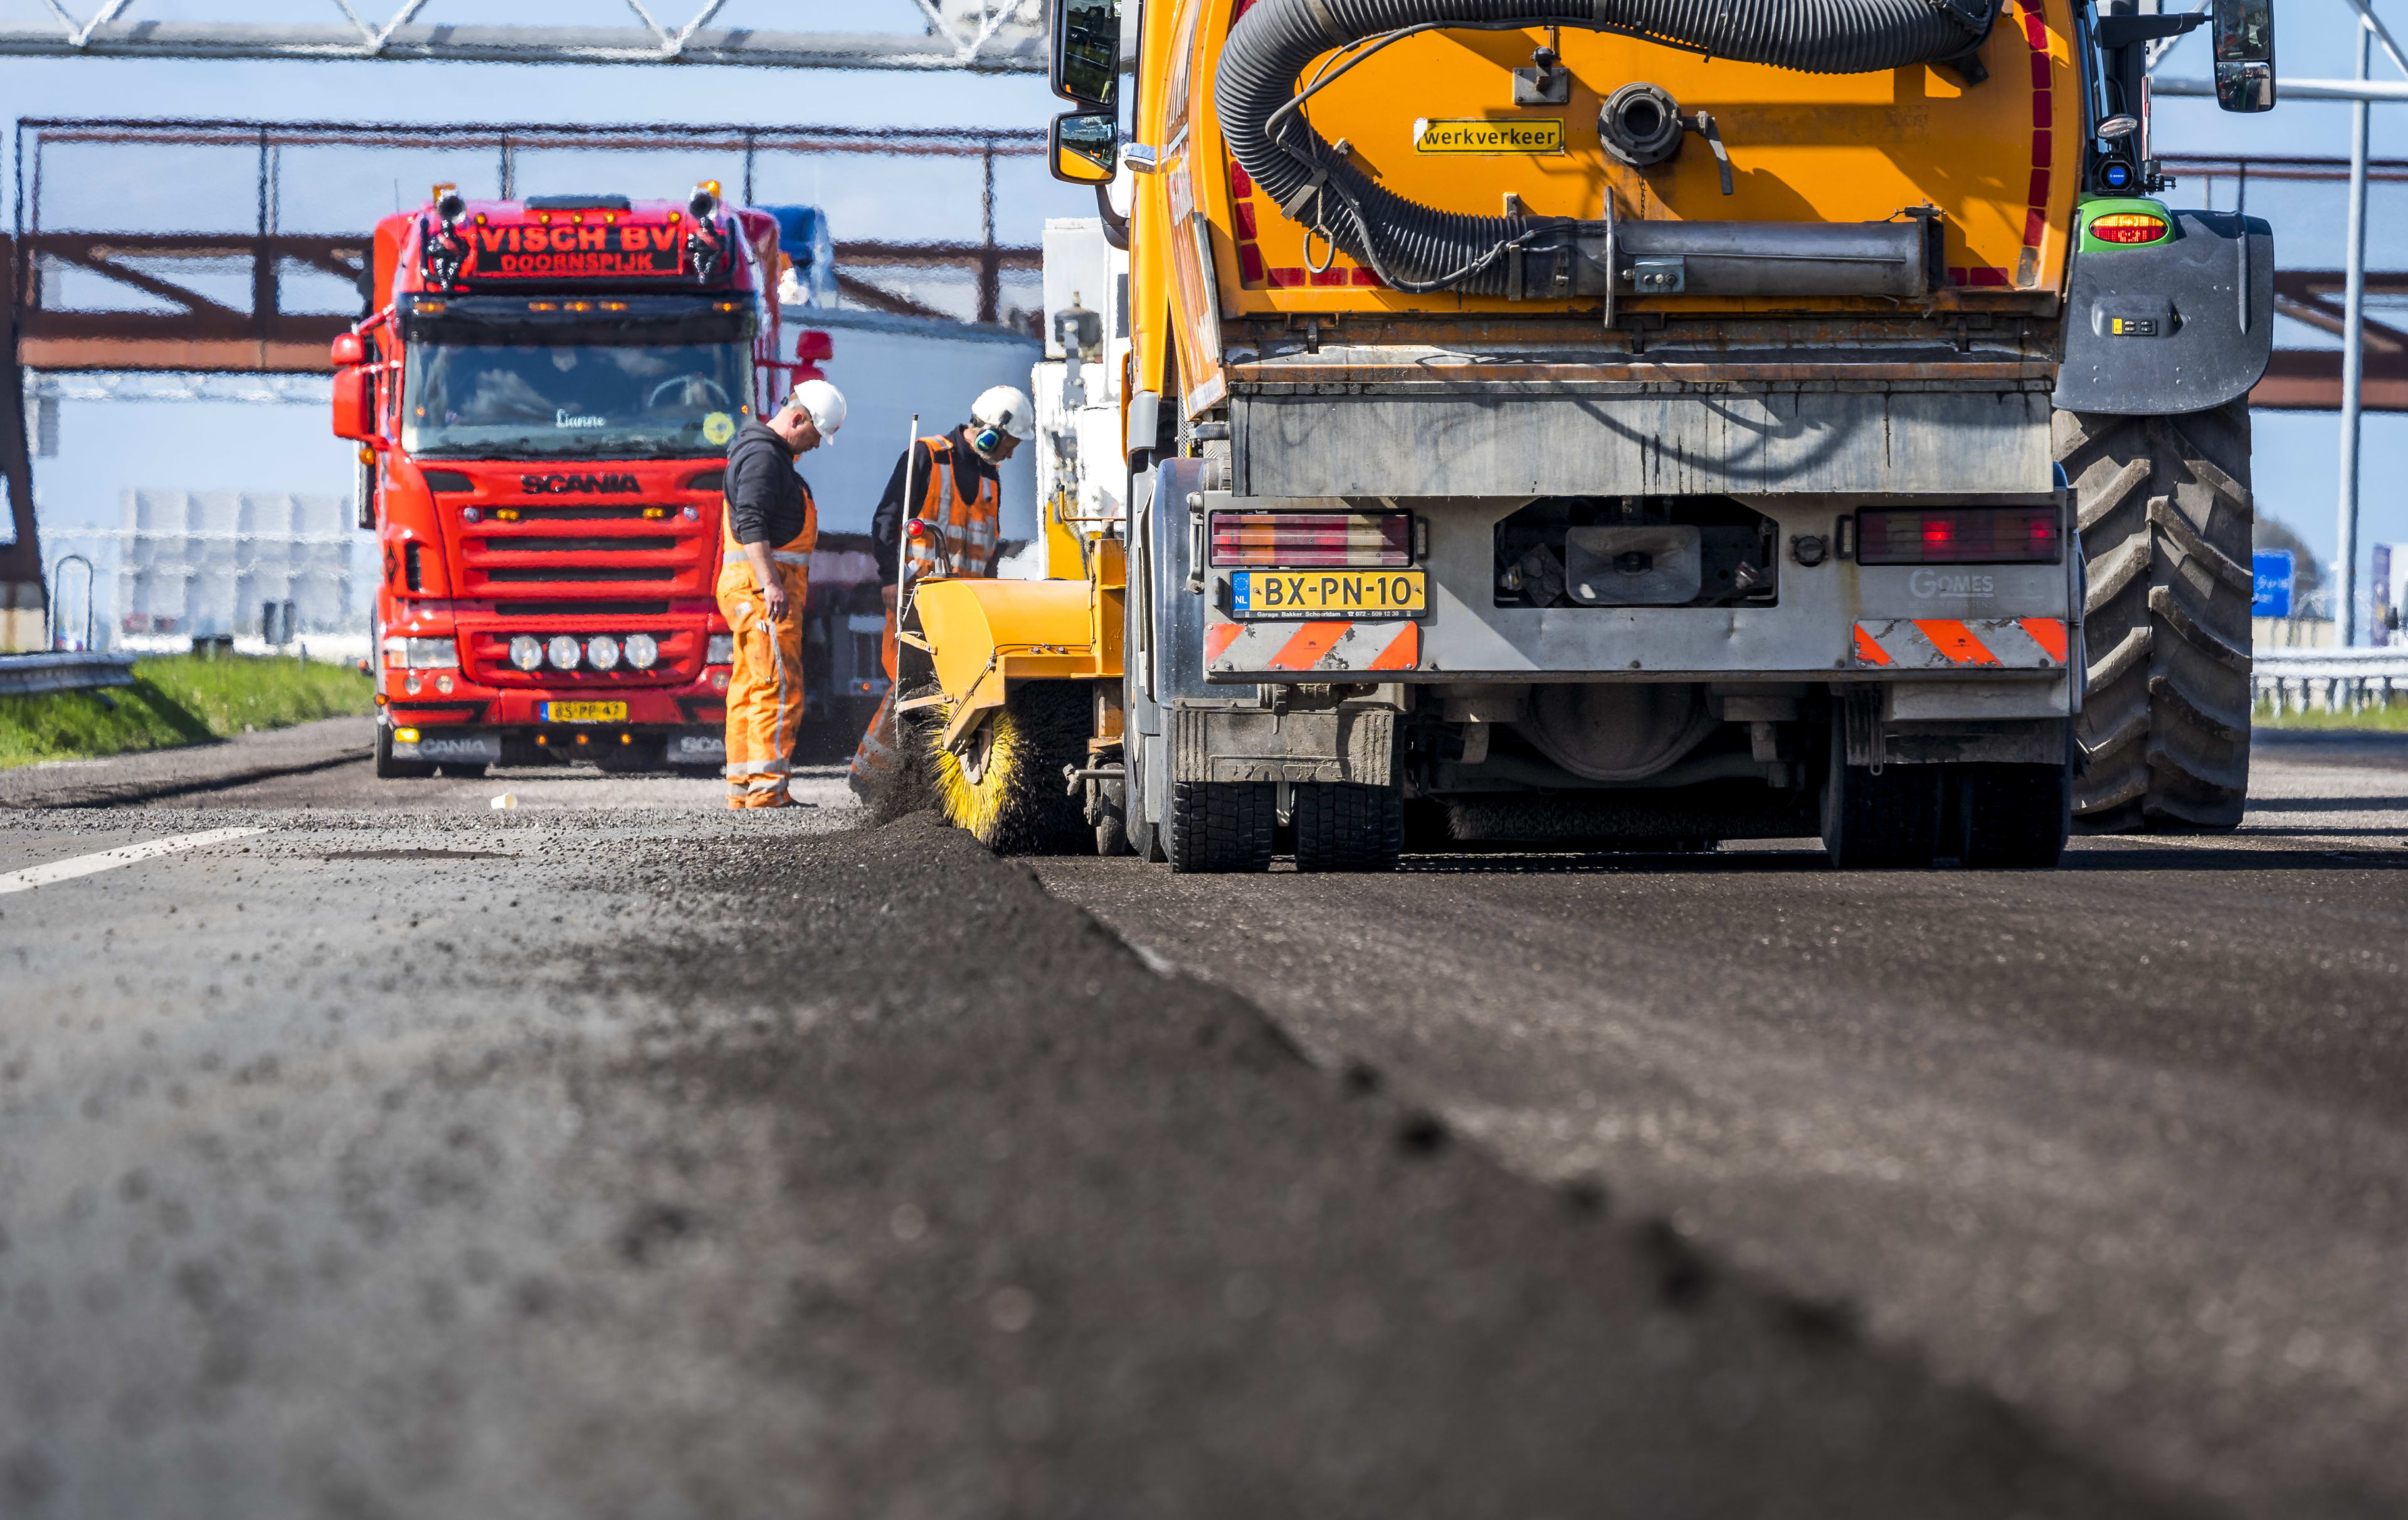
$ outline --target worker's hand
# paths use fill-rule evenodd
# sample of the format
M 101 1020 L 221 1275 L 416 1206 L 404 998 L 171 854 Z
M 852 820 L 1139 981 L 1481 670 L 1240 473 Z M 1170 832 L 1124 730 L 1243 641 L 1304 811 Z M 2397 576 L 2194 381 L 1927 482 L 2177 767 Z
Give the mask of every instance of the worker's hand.
M 898 595 L 898 586 L 892 584 L 882 587 L 882 595 L 884 610 L 891 617 L 896 610 Z
M 793 607 L 793 599 L 782 582 L 773 578 L 763 588 L 763 595 L 767 616 L 771 622 L 781 623 L 786 620 Z

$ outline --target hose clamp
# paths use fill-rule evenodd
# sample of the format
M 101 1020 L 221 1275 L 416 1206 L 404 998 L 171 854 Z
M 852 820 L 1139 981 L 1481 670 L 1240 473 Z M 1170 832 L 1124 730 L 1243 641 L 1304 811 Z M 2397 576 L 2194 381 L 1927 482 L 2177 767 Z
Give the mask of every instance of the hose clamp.
M 1926 4 L 1936 13 L 1953 22 L 1974 39 L 1985 38 L 2004 0 L 1925 0 Z
M 1283 215 L 1291 221 L 1301 222 L 1305 220 L 1303 213 L 1308 205 L 1317 203 L 1328 175 L 1327 165 L 1315 167 L 1310 178 L 1280 206 Z M 1314 224 L 1319 224 L 1323 220 L 1315 204 Z
M 1340 25 L 1323 0 L 1302 0 L 1303 7 L 1311 14 L 1327 44 L 1332 50 L 1349 46 L 1355 38 Z

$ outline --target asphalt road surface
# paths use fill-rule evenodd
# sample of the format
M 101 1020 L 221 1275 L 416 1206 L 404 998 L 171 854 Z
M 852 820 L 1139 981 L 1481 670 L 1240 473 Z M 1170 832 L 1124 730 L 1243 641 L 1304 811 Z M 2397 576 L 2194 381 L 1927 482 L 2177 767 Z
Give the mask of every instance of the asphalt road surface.
M 797 788 L 819 808 L 730 818 L 710 783 L 548 771 L 386 784 L 345 765 L 140 807 L 10 812 L 0 854 L 0 1516 L 1427 1515 L 2392 1515 L 2408 1507 L 2408 1148 L 2401 1130 L 2408 746 L 2324 741 L 2265 745 L 2249 825 L 2219 840 L 2084 840 L 2057 873 L 1833 875 L 1799 848 L 1693 858 L 1419 860 L 1395 878 L 1181 879 L 1128 860 L 996 861 L 924 817 L 867 829 L 830 770 Z
M 2408 741 L 2261 739 L 2245 826 L 2230 837 L 2082 839 L 2054 873 L 1834 873 L 1795 846 L 1656 860 L 1423 859 L 1394 878 L 1285 876 L 1247 884 L 1084 859 L 1044 862 L 1041 880 L 1148 952 L 1252 999 L 1325 1061 L 1367 1063 L 1525 1176 L 1596 1180 L 1641 1212 L 1666 1215 L 1702 1248 L 1806 1296 L 1846 1305 L 1876 1342 L 1914 1347 L 1944 1380 L 1986 1389 L 2114 1462 L 2261 1515 L 2408 1513 Z

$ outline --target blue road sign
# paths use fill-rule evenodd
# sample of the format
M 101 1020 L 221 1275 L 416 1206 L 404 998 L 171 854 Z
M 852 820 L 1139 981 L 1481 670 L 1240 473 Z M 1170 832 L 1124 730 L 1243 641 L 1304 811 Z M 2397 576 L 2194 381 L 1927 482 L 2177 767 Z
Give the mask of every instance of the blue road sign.
M 2290 616 L 2294 583 L 2294 556 L 2290 551 L 2257 551 L 2253 555 L 2254 589 L 2252 614 L 2256 617 L 2286 618 Z

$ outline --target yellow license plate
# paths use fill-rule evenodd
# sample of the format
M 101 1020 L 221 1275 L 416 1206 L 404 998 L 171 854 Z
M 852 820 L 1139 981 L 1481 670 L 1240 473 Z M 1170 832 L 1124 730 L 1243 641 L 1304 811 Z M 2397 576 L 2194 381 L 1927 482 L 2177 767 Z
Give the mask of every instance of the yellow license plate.
M 559 723 L 613 723 L 627 721 L 628 706 L 624 701 L 552 701 L 542 704 L 542 721 Z
M 1242 570 L 1231 573 L 1229 616 L 1239 621 L 1320 618 L 1412 618 L 1425 612 L 1426 604 L 1426 572 L 1417 570 L 1335 571 Z

